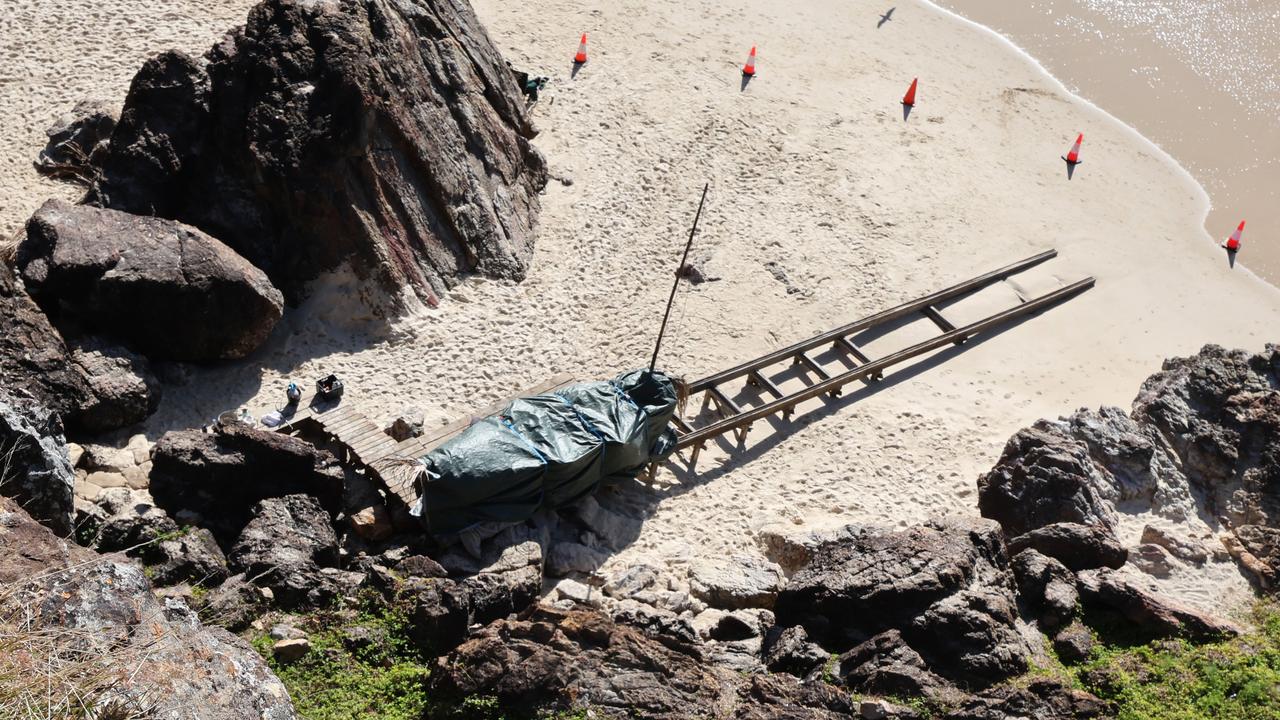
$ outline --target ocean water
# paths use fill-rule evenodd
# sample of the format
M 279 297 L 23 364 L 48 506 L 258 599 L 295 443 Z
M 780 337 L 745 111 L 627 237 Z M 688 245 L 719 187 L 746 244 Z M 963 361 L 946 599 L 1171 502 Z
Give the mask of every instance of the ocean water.
M 1247 220 L 1244 249 L 1238 260 L 1273 284 L 1280 285 L 1280 0 L 934 0 L 940 5 L 997 31 L 1032 55 L 1072 90 L 1139 130 L 1182 164 L 1205 187 L 1213 204 L 1204 226 L 1216 242 L 1226 237 L 1241 220 Z M 1080 128 L 1086 135 L 1084 154 L 1087 162 L 1089 128 Z

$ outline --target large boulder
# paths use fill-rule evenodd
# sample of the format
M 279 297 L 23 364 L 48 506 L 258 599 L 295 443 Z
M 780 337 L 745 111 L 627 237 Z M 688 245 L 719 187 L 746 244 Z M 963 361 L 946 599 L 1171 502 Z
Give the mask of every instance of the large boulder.
M 33 401 L 16 399 L 0 387 L 0 495 L 12 498 L 36 519 L 57 534 L 64 537 L 73 533 L 75 522 L 74 493 L 75 478 L 59 417 Z
M 35 523 L 12 502 L 0 497 L 0 588 L 0 626 L 21 620 L 34 632 L 27 634 L 33 644 L 7 661 L 26 664 L 43 689 L 45 674 L 59 661 L 81 665 L 85 686 L 107 690 L 81 699 L 92 703 L 114 700 L 121 716 L 187 718 L 197 708 L 199 717 L 210 720 L 240 720 L 247 718 L 290 720 L 296 716 L 286 689 L 247 642 L 223 630 L 205 626 L 180 600 L 158 601 L 140 567 L 113 555 L 101 556 L 59 538 Z
M 189 226 L 172 221 L 49 200 L 31 217 L 16 259 L 28 291 L 58 326 L 97 332 L 126 342 L 149 356 L 189 361 L 212 361 L 245 357 L 262 343 L 281 316 L 283 299 L 263 273 L 217 240 Z
M 1092 460 L 1087 444 L 1071 435 L 1061 423 L 1039 421 L 1031 428 L 1021 430 L 1010 439 L 995 467 L 979 479 L 979 506 L 982 516 L 998 521 L 1011 538 L 1049 524 L 1063 522 L 1101 525 L 1114 530 L 1117 521 L 1114 509 L 1103 493 L 1108 484 Z
M 341 587 L 330 574 L 322 573 L 321 568 L 335 568 L 338 563 L 338 545 L 329 514 L 312 498 L 305 495 L 290 495 L 280 498 L 268 498 L 257 504 L 251 512 L 252 517 L 227 555 L 228 565 L 233 572 L 244 573 L 258 584 L 271 589 L 277 602 L 284 607 L 322 607 L 340 593 Z
M 1009 541 L 1009 551 L 1015 555 L 1026 549 L 1033 549 L 1060 562 L 1073 571 L 1105 567 L 1117 569 L 1125 564 L 1128 553 L 1110 530 L 1098 525 L 1090 526 L 1077 523 L 1055 523 L 1032 530 Z
M 957 681 L 982 685 L 1026 671 L 1029 648 L 1017 630 L 1017 595 L 1000 527 L 988 520 L 947 519 L 901 530 L 865 528 L 813 551 L 810 563 L 795 574 L 777 597 L 776 610 L 779 625 L 803 625 L 828 649 L 844 650 L 874 635 L 894 630 L 939 673 Z
M 776 595 L 784 580 L 781 569 L 765 559 L 749 555 L 735 555 L 721 558 L 695 560 L 689 567 L 689 580 L 692 594 L 710 606 L 730 610 L 744 608 L 773 608 Z
M 1271 344 L 1258 354 L 1208 345 L 1195 356 L 1166 360 L 1162 370 L 1144 382 L 1129 416 L 1117 408 L 1078 412 L 1056 421 L 1043 420 L 1013 436 L 996 467 L 979 480 L 979 505 L 983 515 L 998 520 L 1016 545 L 1032 541 L 1015 538 L 1052 524 L 1072 523 L 1104 529 L 1086 544 L 1096 547 L 1089 562 L 1114 567 L 1120 560 L 1113 538 L 1116 502 L 1135 512 L 1148 511 L 1187 533 L 1147 530 L 1134 558 L 1138 568 L 1161 577 L 1177 565 L 1173 558 L 1200 565 L 1210 560 L 1210 553 L 1197 540 L 1220 530 L 1231 556 L 1265 589 L 1274 590 L 1280 558 L 1268 536 L 1280 527 L 1280 358 L 1280 347 Z M 1086 545 L 1076 544 L 1070 554 L 1076 556 Z
M 527 141 L 534 134 L 513 76 L 467 4 L 453 0 L 355 0 L 340 2 L 265 0 L 250 12 L 247 23 L 216 44 L 201 62 L 175 51 L 152 57 L 134 78 L 92 198 L 105 206 L 181 220 L 222 239 L 267 272 L 293 302 L 303 296 L 306 282 L 346 261 L 390 289 L 411 285 L 428 304 L 466 273 L 521 280 L 531 257 L 540 191 L 547 181 L 545 162 Z
M 66 345 L 43 312 L 26 293 L 5 262 L 0 261 L 0 387 L 26 402 L 34 402 L 59 415 L 69 425 L 74 425 L 78 413 L 91 394 L 88 383 L 72 362 Z
M 218 425 L 212 433 L 195 430 L 171 431 L 160 438 L 152 450 L 152 466 L 149 489 L 158 504 L 175 517 L 185 513 L 199 516 L 199 524 L 212 530 L 225 545 L 232 543 L 248 519 L 247 509 L 262 499 L 301 493 L 315 497 L 325 509 L 335 514 L 340 510 L 344 484 L 344 473 L 336 458 L 301 439 L 239 423 Z

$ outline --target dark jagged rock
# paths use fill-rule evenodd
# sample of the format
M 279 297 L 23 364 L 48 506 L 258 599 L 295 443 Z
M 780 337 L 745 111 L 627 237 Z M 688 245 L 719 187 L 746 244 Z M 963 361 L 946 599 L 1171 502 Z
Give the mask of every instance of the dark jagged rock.
M 34 163 L 36 170 L 49 177 L 72 180 L 88 185 L 92 183 L 105 156 L 109 141 L 117 122 L 117 116 L 113 108 L 101 100 L 85 100 L 76 104 L 72 110 L 57 119 L 53 125 L 47 129 L 48 142 Z
M 226 556 L 232 571 L 245 573 L 257 583 L 271 589 L 277 602 L 284 607 L 322 607 L 342 589 L 320 569 L 336 567 L 338 560 L 337 540 L 329 516 L 313 498 L 303 495 L 290 495 L 280 498 L 268 498 L 258 503 L 251 512 L 252 517 Z
M 763 647 L 762 660 L 767 669 L 773 672 L 784 672 L 803 677 L 822 666 L 830 659 L 830 655 L 818 645 L 809 641 L 807 633 L 801 625 L 790 627 L 776 627 L 767 634 Z
M 855 691 L 884 695 L 928 698 L 937 701 L 953 700 L 962 694 L 948 682 L 931 671 L 921 656 L 906 643 L 898 631 L 891 630 L 879 634 L 841 655 L 838 660 L 837 671 L 844 684 Z
M 229 578 L 208 592 L 198 608 L 203 622 L 225 628 L 233 632 L 239 632 L 250 626 L 251 622 L 267 610 L 263 589 L 255 585 L 242 573 Z
M 164 537 L 176 534 L 179 528 L 176 522 L 163 510 L 155 505 L 148 493 L 124 487 L 106 489 L 96 504 L 104 513 L 97 523 L 92 546 L 100 552 L 112 552 L 133 551 L 132 556 L 139 556 L 144 549 L 137 546 L 157 543 Z M 83 536 L 88 535 L 90 528 L 82 527 L 79 532 Z
M 753 674 L 747 678 L 738 690 L 737 699 L 738 706 L 732 717 L 736 720 L 835 720 L 852 716 L 855 706 L 845 694 L 822 682 L 802 682 L 788 675 L 774 674 Z
M 298 438 L 259 429 L 240 423 L 229 423 L 208 434 L 197 430 L 172 431 L 161 437 L 152 450 L 151 493 L 158 504 L 174 516 L 185 510 L 201 517 L 199 524 L 212 530 L 224 546 L 233 542 L 248 519 L 247 509 L 260 500 L 300 493 L 313 496 L 329 511 L 337 513 L 342 499 L 343 471 L 333 456 Z
M 1042 629 L 1050 631 L 1067 623 L 1073 617 L 1078 599 L 1075 575 L 1059 562 L 1032 549 L 1020 551 L 1013 559 L 1012 566 L 1021 596 L 1036 614 Z
M 31 401 L 57 414 L 68 424 L 73 426 L 81 407 L 90 396 L 89 384 L 71 362 L 68 350 L 62 338 L 49 322 L 47 317 L 21 287 L 7 264 L 0 260 L 0 386 L 23 402 Z
M 1040 678 L 1027 683 L 1025 687 L 1006 687 L 994 688 L 978 696 L 971 698 L 945 716 L 949 720 L 1012 720 L 1016 718 L 1034 718 L 1038 720 L 1084 720 L 1109 718 L 1113 715 L 1109 704 L 1088 693 L 1070 688 L 1056 679 Z
M 60 418 L 35 402 L 13 398 L 0 386 L 0 495 L 12 498 L 38 521 L 60 536 L 68 536 L 73 531 L 75 523 L 74 492 L 75 476 L 69 459 Z
M 872 635 L 898 629 L 905 640 L 937 673 L 965 683 L 987 684 L 1026 670 L 1029 649 L 1016 628 L 1016 590 L 999 526 L 988 520 L 946 520 L 897 531 L 868 528 L 813 550 L 811 562 L 795 574 L 777 598 L 777 621 L 783 625 L 804 625 L 825 647 L 844 650 Z
M 282 297 L 261 272 L 219 241 L 193 228 L 171 221 L 49 200 L 31 217 L 16 260 L 29 293 L 59 327 L 72 327 L 122 340 L 150 356 L 189 361 L 211 361 L 244 357 L 263 342 L 282 314 Z
M 470 598 L 466 590 L 451 580 L 435 578 L 412 578 L 397 589 L 397 602 L 407 610 L 410 637 L 423 652 L 433 655 L 442 654 L 456 647 L 465 640 L 471 617 Z
M 186 717 L 196 708 L 201 718 L 212 720 L 240 720 L 251 717 L 290 720 L 296 717 L 287 691 L 249 644 L 221 629 L 206 627 L 177 599 L 162 604 L 153 594 L 141 568 L 116 556 L 102 556 L 60 539 L 37 525 L 10 501 L 0 498 L 0 585 L 8 590 L 0 596 L 0 618 L 20 617 L 34 623 L 33 631 L 48 630 L 64 652 L 73 653 L 77 663 L 104 657 L 103 674 L 94 678 L 97 687 L 109 688 L 111 698 L 121 701 L 121 708 L 138 717 Z
M 232 32 L 207 54 L 207 66 L 175 51 L 150 59 L 135 77 L 93 196 L 106 206 L 188 222 L 225 241 L 271 276 L 293 302 L 303 295 L 306 282 L 348 260 L 392 289 L 410 284 L 429 303 L 466 272 L 521 280 L 531 257 L 539 193 L 546 183 L 545 162 L 527 140 L 534 134 L 512 75 L 467 4 L 443 0 L 356 0 L 329 3 L 265 0 L 251 11 L 246 25 Z
M 639 630 L 615 622 L 595 610 L 561 611 L 535 606 L 519 618 L 492 622 L 446 657 L 439 659 L 430 679 L 431 697 L 450 702 L 477 695 L 494 697 L 501 709 L 529 716 L 538 711 L 570 711 L 590 708 L 594 715 L 613 718 L 684 718 L 695 716 L 743 718 L 846 718 L 853 712 L 847 698 L 833 688 L 817 683 L 803 683 L 788 675 L 743 676 L 662 643 Z
M 1145 640 L 1178 637 L 1197 642 L 1216 641 L 1236 636 L 1240 633 L 1239 628 L 1230 622 L 1209 616 L 1196 610 L 1151 594 L 1118 577 L 1107 569 L 1079 574 L 1079 590 L 1084 609 L 1091 625 L 1098 626 L 1124 627 Z
M 76 418 L 79 426 L 90 432 L 104 432 L 129 426 L 142 421 L 156 409 L 161 398 L 162 388 L 145 358 L 119 346 L 94 338 L 87 338 L 73 342 L 71 359 L 89 385 L 89 394 Z
M 1028 532 L 1009 541 L 1009 553 L 1016 554 L 1026 549 L 1033 549 L 1064 564 L 1069 570 L 1078 571 L 1103 567 L 1118 569 L 1126 563 L 1128 553 L 1111 531 L 1101 526 L 1088 526 L 1075 523 L 1054 523 Z
M 152 582 L 159 585 L 171 585 L 183 582 L 188 582 L 206 587 L 215 586 L 224 581 L 229 574 L 226 558 L 211 533 L 205 528 L 192 528 L 176 537 L 159 542 L 154 548 L 150 548 L 143 554 L 147 561 Z
M 1059 659 L 1066 664 L 1073 664 L 1085 661 L 1090 657 L 1095 644 L 1093 636 L 1089 628 L 1079 622 L 1075 622 L 1060 631 L 1053 639 L 1053 648 Z
M 1087 445 L 1069 434 L 1058 424 L 1040 420 L 1031 428 L 1020 431 L 1010 440 L 993 470 L 979 479 L 979 506 L 982 516 L 998 521 L 1011 538 L 1049 524 L 1063 522 L 1098 524 L 1114 530 L 1116 523 L 1115 511 L 1101 492 L 1108 484 L 1092 461 Z

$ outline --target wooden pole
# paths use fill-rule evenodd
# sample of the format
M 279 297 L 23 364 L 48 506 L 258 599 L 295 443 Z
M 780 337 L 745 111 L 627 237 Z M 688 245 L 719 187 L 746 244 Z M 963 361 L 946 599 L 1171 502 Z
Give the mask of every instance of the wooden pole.
M 650 373 L 654 371 L 659 352 L 668 322 L 673 303 L 680 281 L 682 272 L 691 248 L 709 187 L 709 181 L 704 187 L 695 217 L 681 261 L 675 275 L 675 280 L 670 294 L 649 368 Z

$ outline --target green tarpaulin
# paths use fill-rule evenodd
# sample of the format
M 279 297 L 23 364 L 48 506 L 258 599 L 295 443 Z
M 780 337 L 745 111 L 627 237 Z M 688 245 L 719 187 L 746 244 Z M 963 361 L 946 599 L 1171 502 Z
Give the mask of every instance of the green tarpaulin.
M 675 437 L 668 425 L 676 409 L 677 395 L 673 382 L 663 373 L 640 370 L 623 374 L 611 381 L 574 385 L 549 394 L 514 400 L 497 415 L 475 422 L 460 435 L 420 458 L 422 494 L 412 510 L 434 536 L 450 536 L 482 523 L 520 523 L 544 508 L 555 509 L 577 501 L 605 484 L 634 477 L 652 461 L 666 459 L 675 448 Z

